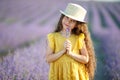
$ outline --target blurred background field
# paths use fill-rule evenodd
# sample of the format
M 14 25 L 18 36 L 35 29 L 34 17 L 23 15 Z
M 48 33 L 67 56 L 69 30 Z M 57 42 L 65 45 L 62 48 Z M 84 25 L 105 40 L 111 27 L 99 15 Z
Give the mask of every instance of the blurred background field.
M 111 1 L 110 2 L 106 0 L 107 2 L 100 1 L 96 1 L 90 0 L 92 1 L 71 0 L 40 0 L 0 0 L 0 80 L 47 80 L 48 78 L 48 74 L 49 66 L 46 62 L 45 59 L 46 39 L 46 35 L 50 32 L 52 32 L 55 28 L 60 16 L 60 14 L 59 10 L 64 10 L 67 5 L 69 2 L 73 2 L 82 5 L 88 12 L 86 18 L 87 23 L 88 21 L 88 26 L 91 33 L 92 41 L 93 39 L 96 54 L 97 62 L 97 68 L 95 78 L 95 80 L 120 80 L 120 61 L 119 63 L 120 55 L 120 36 L 119 38 L 120 32 L 120 3 L 118 0 L 117 2 Z

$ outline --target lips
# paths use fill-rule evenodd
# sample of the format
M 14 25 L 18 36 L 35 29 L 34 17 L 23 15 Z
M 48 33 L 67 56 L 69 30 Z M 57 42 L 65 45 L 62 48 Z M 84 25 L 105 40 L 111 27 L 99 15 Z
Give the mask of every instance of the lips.
M 69 27 L 69 25 L 65 24 L 65 26 Z

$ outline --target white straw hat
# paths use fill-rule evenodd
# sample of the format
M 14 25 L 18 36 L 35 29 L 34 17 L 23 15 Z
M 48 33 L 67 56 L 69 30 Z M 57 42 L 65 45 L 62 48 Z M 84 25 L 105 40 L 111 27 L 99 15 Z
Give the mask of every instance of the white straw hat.
M 77 4 L 71 3 L 69 3 L 65 10 L 66 11 L 61 11 L 60 9 L 60 12 L 66 16 L 67 16 L 73 19 L 81 22 L 86 22 L 84 20 L 87 12 L 83 7 Z

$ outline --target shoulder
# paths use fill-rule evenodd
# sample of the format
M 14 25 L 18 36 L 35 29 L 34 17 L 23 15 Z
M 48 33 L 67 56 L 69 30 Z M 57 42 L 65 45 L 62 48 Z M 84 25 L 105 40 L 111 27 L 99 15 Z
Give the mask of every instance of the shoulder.
M 75 36 L 79 39 L 84 39 L 85 38 L 85 34 L 83 33 L 79 33 L 81 34 Z
M 47 36 L 54 35 L 58 35 L 60 33 L 58 32 L 50 32 L 52 33 L 48 33 Z
M 54 32 L 47 34 L 47 38 L 50 39 L 54 38 Z
M 84 39 L 85 37 L 84 33 L 80 33 L 79 35 L 79 39 L 80 38 Z
M 50 37 L 51 38 L 55 38 L 53 37 L 58 36 L 59 33 L 57 32 L 53 32 L 51 33 L 50 33 L 46 36 L 49 38 Z
M 49 33 L 46 35 L 49 36 L 56 34 L 53 32 Z

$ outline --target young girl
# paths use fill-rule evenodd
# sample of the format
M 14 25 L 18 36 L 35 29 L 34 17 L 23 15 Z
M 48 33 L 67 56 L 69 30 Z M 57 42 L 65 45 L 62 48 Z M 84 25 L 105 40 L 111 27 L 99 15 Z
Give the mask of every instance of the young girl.
M 65 11 L 61 11 L 62 14 L 59 21 L 56 29 L 53 33 L 49 33 L 47 37 L 48 41 L 48 44 L 46 58 L 47 62 L 50 63 L 49 80 L 90 80 L 94 79 L 94 74 L 96 66 L 96 63 L 94 50 L 90 36 L 90 34 L 88 30 L 88 28 L 84 20 L 86 14 L 86 10 L 82 7 L 79 5 L 71 3 L 69 3 Z

